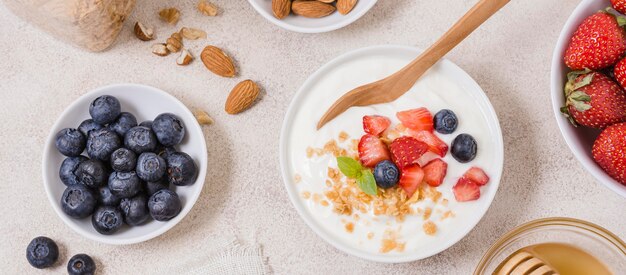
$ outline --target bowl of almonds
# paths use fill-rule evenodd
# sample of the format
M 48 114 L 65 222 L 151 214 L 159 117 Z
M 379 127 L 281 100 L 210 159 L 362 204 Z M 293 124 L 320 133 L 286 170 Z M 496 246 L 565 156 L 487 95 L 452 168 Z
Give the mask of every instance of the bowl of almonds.
M 285 29 L 297 32 L 306 33 L 318 33 L 332 31 L 346 26 L 357 20 L 373 7 L 377 0 L 248 0 L 253 7 L 264 17 L 271 22 Z

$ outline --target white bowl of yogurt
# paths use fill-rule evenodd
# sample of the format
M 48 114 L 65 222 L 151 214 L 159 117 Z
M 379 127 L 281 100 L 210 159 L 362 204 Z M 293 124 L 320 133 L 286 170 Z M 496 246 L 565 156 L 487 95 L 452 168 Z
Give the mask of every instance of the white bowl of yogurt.
M 423 259 L 439 253 L 455 244 L 471 231 L 487 211 L 497 191 L 503 167 L 503 139 L 497 116 L 485 93 L 469 75 L 449 60 L 441 60 L 418 81 L 411 90 L 394 102 L 363 107 L 352 107 L 318 131 L 315 126 L 323 113 L 337 99 L 352 88 L 383 78 L 398 70 L 420 54 L 421 50 L 412 47 L 384 45 L 359 49 L 340 56 L 329 62 L 309 77 L 294 97 L 285 116 L 280 139 L 280 161 L 283 178 L 287 192 L 295 208 L 307 225 L 323 239 L 343 252 L 372 261 L 392 263 L 407 262 Z M 358 138 L 364 135 L 360 119 L 365 115 L 384 115 L 396 123 L 396 112 L 417 107 L 426 107 L 431 110 L 452 109 L 459 119 L 459 125 L 454 135 L 439 135 L 448 145 L 459 133 L 469 133 L 477 140 L 478 154 L 472 162 L 464 164 L 458 162 L 448 153 L 443 159 L 448 165 L 448 173 L 442 185 L 437 188 L 447 200 L 446 208 L 427 199 L 414 203 L 413 207 L 433 210 L 429 220 L 436 221 L 437 231 L 432 235 L 426 234 L 422 229 L 425 222 L 422 216 L 407 216 L 401 223 L 392 217 L 375 215 L 371 209 L 365 213 L 357 212 L 359 217 L 340 215 L 335 212 L 332 204 L 318 202 L 325 199 L 319 197 L 327 188 L 327 168 L 337 164 L 333 157 L 309 158 L 306 149 L 323 147 L 326 142 L 344 132 L 352 138 Z M 462 174 L 472 166 L 479 166 L 490 176 L 490 183 L 481 188 L 481 198 L 471 202 L 456 202 L 451 188 Z M 403 248 L 384 252 L 382 246 L 390 234 Z M 318 194 L 317 199 L 304 198 Z M 448 212 L 453 212 L 453 218 L 446 216 Z

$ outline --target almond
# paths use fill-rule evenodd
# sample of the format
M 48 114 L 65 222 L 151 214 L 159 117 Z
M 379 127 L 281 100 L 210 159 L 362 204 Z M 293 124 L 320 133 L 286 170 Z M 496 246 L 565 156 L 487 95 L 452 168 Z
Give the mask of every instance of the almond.
M 286 17 L 290 14 L 292 5 L 291 0 L 272 0 L 272 9 L 273 13 L 276 18 L 281 19 Z
M 180 17 L 180 13 L 178 9 L 174 8 L 167 8 L 160 11 L 159 12 L 159 17 L 164 21 L 172 25 L 175 25 L 178 21 Z
M 257 84 L 251 80 L 244 80 L 235 86 L 228 97 L 226 101 L 225 107 L 225 111 L 229 114 L 236 114 L 241 112 L 245 110 L 251 106 L 254 102 L 258 95 L 260 90 Z
M 201 53 L 201 59 L 207 69 L 216 74 L 220 76 L 227 77 L 231 77 L 235 76 L 236 72 L 233 62 L 229 56 L 224 53 L 224 51 L 217 47 L 213 46 L 206 46 Z
M 349 13 L 354 7 L 357 3 L 358 0 L 337 0 L 336 8 L 340 14 L 345 15 Z
M 316 1 L 297 0 L 292 3 L 291 9 L 295 14 L 310 18 L 318 18 L 327 16 L 334 12 L 337 9 L 332 5 Z
M 181 66 L 185 66 L 189 64 L 190 64 L 193 59 L 193 57 L 190 52 L 186 49 L 182 49 L 180 56 L 177 58 L 176 63 Z
M 317 1 L 325 3 L 330 3 L 328 4 L 335 2 L 335 0 L 317 0 Z
M 154 39 L 154 31 L 153 29 L 142 24 L 142 23 L 137 21 L 135 24 L 134 28 L 134 32 L 137 38 L 143 41 L 149 41 L 153 39 Z

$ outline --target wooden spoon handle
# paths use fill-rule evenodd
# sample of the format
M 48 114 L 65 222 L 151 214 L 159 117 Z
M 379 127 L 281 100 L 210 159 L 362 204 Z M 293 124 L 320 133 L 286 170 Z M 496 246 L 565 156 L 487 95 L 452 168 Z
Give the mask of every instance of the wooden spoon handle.
M 483 23 L 500 9 L 507 4 L 511 0 L 481 0 L 471 9 L 448 30 L 440 39 L 413 61 L 396 74 L 404 74 L 405 80 L 415 82 L 420 78 L 423 73 L 431 67 L 468 36 Z

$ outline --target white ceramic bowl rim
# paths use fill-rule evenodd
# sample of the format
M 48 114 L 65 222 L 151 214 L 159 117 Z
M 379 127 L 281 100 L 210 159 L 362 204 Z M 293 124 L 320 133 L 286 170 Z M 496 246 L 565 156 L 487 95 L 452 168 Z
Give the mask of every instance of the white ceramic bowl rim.
M 156 237 L 166 232 L 180 222 L 190 211 L 200 195 L 204 185 L 207 170 L 206 165 L 206 157 L 202 161 L 198 159 L 198 173 L 196 181 L 192 186 L 198 190 L 192 193 L 186 200 L 185 204 L 192 204 L 190 208 L 184 206 L 180 213 L 174 218 L 156 229 L 138 237 L 123 239 L 108 238 L 109 236 L 90 232 L 75 224 L 71 218 L 64 213 L 59 204 L 60 198 L 55 198 L 47 180 L 50 169 L 54 169 L 58 170 L 58 167 L 48 167 L 51 165 L 46 165 L 51 151 L 55 152 L 57 149 L 49 150 L 54 144 L 56 134 L 55 129 L 60 129 L 64 128 L 62 118 L 67 116 L 70 111 L 75 108 L 85 100 L 99 93 L 120 88 L 130 90 L 137 88 L 148 90 L 166 97 L 173 103 L 185 111 L 185 117 L 195 118 L 185 105 L 176 98 L 163 90 L 147 85 L 127 83 L 122 83 L 99 87 L 81 96 L 71 103 L 61 114 L 54 124 L 50 133 L 47 138 L 42 159 L 42 166 L 43 184 L 51 205 L 56 213 L 66 225 L 76 232 L 89 239 L 103 243 L 115 245 L 122 245 L 138 243 L 146 241 Z M 193 132 L 201 134 L 201 152 L 207 151 L 204 135 L 200 126 L 198 123 L 185 123 L 186 128 L 193 127 Z M 62 184 L 59 180 L 58 184 Z
M 347 245 L 334 241 L 332 237 L 328 235 L 307 211 L 303 206 L 296 202 L 300 200 L 299 195 L 293 191 L 292 186 L 290 186 L 291 178 L 288 172 L 289 163 L 287 163 L 288 155 L 286 144 L 288 133 L 288 128 L 291 123 L 297 107 L 305 93 L 317 78 L 330 68 L 361 54 L 378 50 L 386 50 L 391 51 L 398 50 L 423 51 L 414 47 L 394 45 L 377 45 L 354 50 L 343 54 L 331 60 L 320 68 L 308 78 L 294 96 L 285 115 L 281 131 L 279 145 L 279 155 L 281 171 L 285 188 L 292 203 L 300 216 L 313 231 L 324 240 L 343 252 L 371 261 L 387 263 L 397 263 L 410 262 L 426 258 L 437 254 L 447 249 L 465 237 L 480 221 L 486 213 L 494 198 L 498 188 L 503 167 L 504 158 L 503 139 L 501 130 L 497 115 L 487 96 L 479 85 L 468 74 L 455 64 L 447 59 L 443 59 L 439 61 L 445 63 L 464 75 L 475 89 L 481 100 L 485 102 L 490 116 L 494 118 L 493 125 L 494 129 L 498 134 L 497 143 L 492 147 L 499 152 L 494 160 L 498 174 L 491 177 L 490 185 L 494 185 L 495 191 L 489 196 L 483 196 L 480 198 L 486 200 L 485 206 L 480 216 L 471 227 L 460 235 L 455 239 L 448 239 L 446 243 L 439 250 L 430 251 L 427 256 L 415 255 L 408 253 L 396 255 L 392 258 L 381 255 L 373 255 Z

